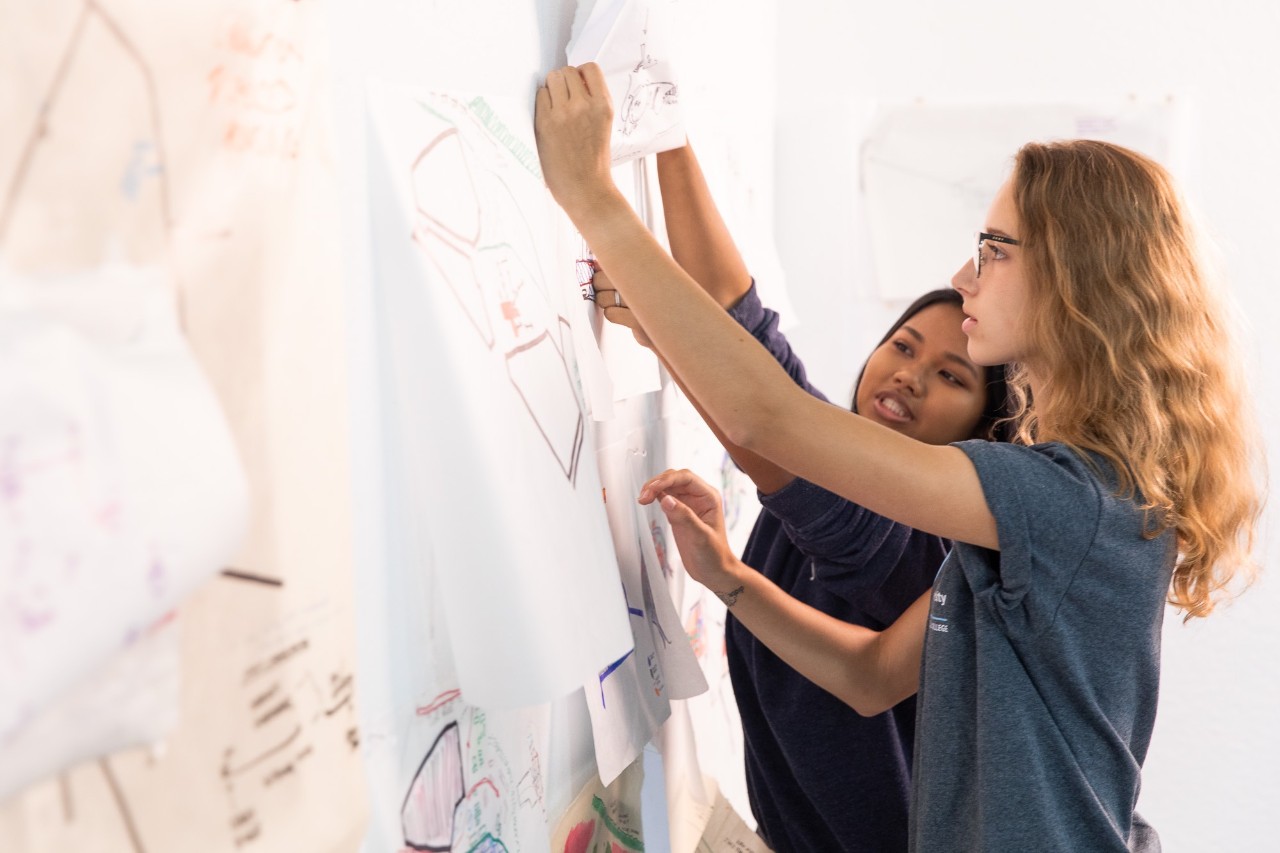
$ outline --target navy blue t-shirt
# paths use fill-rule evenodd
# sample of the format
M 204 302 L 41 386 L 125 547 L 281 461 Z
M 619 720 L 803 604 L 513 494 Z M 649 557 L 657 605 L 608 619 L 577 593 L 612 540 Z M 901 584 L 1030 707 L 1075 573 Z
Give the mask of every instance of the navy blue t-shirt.
M 901 851 L 906 849 L 915 713 L 914 697 L 880 715 L 866 719 L 784 663 L 730 615 L 725 627 L 729 668 L 744 731 L 748 792 L 761 837 L 778 853 L 797 851 Z M 795 598 L 847 622 L 883 630 L 929 588 L 950 543 L 901 525 L 799 478 L 778 491 L 761 497 L 763 507 L 742 558 Z M 778 328 L 778 314 L 763 307 L 753 287 L 729 313 L 772 353 L 797 383 L 819 398 L 826 399 L 807 382 L 804 368 Z

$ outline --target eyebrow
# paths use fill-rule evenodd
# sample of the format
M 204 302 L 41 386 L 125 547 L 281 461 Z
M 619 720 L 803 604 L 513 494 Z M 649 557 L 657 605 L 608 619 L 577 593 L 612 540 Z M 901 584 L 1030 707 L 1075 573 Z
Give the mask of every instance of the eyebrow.
M 984 230 L 987 233 L 1012 239 L 1016 239 L 1009 233 L 1001 229 L 992 227 L 989 227 Z
M 959 365 L 969 372 L 975 381 L 980 379 L 977 369 L 969 360 L 958 354 L 947 350 L 943 355 L 946 359 Z M 903 324 L 900 328 L 908 333 L 920 343 L 924 342 L 925 338 L 919 331 L 907 324 Z

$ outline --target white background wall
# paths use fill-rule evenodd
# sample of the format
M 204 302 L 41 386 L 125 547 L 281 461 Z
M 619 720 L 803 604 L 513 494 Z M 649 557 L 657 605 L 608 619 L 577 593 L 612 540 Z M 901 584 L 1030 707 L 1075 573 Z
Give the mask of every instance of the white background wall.
M 856 190 L 857 127 L 872 101 L 929 103 L 1069 101 L 1132 95 L 1145 99 L 1171 95 L 1191 104 L 1194 137 L 1185 183 L 1222 247 L 1234 293 L 1250 325 L 1255 399 L 1271 451 L 1271 481 L 1280 480 L 1280 426 L 1280 295 L 1274 263 L 1280 240 L 1280 6 L 1262 2 L 1170 3 L 1082 0 L 1069 4 L 911 0 L 892 4 L 852 3 L 845 0 L 789 0 L 779 8 L 777 217 L 779 250 L 800 324 L 789 333 L 818 385 L 832 395 L 846 395 L 868 349 L 902 305 L 886 305 L 875 295 L 862 210 Z M 1184 627 L 1172 611 L 1166 624 L 1161 705 L 1139 808 L 1160 832 L 1166 853 L 1277 849 L 1274 811 L 1280 804 L 1280 665 L 1280 632 L 1273 614 L 1280 609 L 1280 558 L 1273 534 L 1264 533 L 1258 552 L 1264 574 L 1247 594 L 1209 618 Z M 1280 503 L 1272 502 L 1264 526 L 1276 531 Z M 954 270 L 947 268 L 919 290 L 942 284 Z M 932 236 L 907 234 L 901 250 Z

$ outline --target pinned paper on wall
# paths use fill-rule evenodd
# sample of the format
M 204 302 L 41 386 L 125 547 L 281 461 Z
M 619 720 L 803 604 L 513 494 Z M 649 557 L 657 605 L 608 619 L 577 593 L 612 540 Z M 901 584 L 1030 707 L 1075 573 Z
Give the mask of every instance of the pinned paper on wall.
M 180 655 L 178 618 L 168 615 L 142 633 L 123 650 L 114 655 L 28 720 L 15 736 L 0 746 L 0 802 L 27 784 L 50 777 L 86 760 L 103 757 L 121 750 L 159 743 L 172 732 L 179 720 Z
M 407 735 L 403 747 L 422 756 L 405 788 L 400 814 L 400 828 L 405 850 L 529 851 L 533 853 L 548 850 L 542 767 L 548 748 L 549 706 L 487 712 L 462 702 L 457 691 L 447 691 L 419 710 L 420 721 Z
M 632 646 L 620 589 L 611 578 L 615 564 L 575 358 L 569 299 L 581 300 L 568 275 L 571 250 L 556 251 L 554 206 L 541 180 L 528 107 L 503 99 L 401 90 L 369 82 L 370 202 L 374 275 L 390 414 L 399 423 L 396 452 L 412 472 L 410 501 L 423 517 L 453 520 L 432 529 L 432 544 L 462 695 L 472 704 L 492 709 L 533 704 L 565 695 Z
M 680 107 L 679 88 L 672 60 L 672 40 L 670 30 L 672 0 L 598 0 L 581 30 L 566 50 L 569 64 L 576 66 L 595 61 L 603 71 L 613 104 L 614 120 L 611 138 L 612 162 L 617 165 L 682 145 L 686 137 Z
M 704 692 L 708 687 L 680 620 L 667 583 L 672 570 L 664 525 L 636 501 L 640 485 L 661 470 L 662 450 L 651 442 L 653 431 L 634 429 L 623 439 L 609 443 L 598 451 L 602 480 L 609 498 L 608 514 L 634 647 L 583 685 L 591 718 L 599 777 L 607 784 L 637 758 L 670 714 L 671 700 L 688 698 Z
M 551 850 L 555 853 L 594 853 L 600 851 L 645 850 L 645 838 L 642 817 L 642 788 L 644 780 L 644 766 L 638 760 L 623 770 L 609 783 L 597 778 L 590 780 L 572 801 L 551 834 Z M 654 839 L 649 842 L 660 849 L 667 839 Z
M 1128 147 L 1150 156 L 1177 173 L 1185 153 L 1189 126 L 1184 102 L 1171 99 L 1149 102 L 1128 99 L 1112 103 L 1076 104 L 938 106 L 925 104 L 881 108 L 872 119 L 864 138 L 860 156 L 861 184 L 868 210 L 877 285 L 883 298 L 908 300 L 929 289 L 946 285 L 955 271 L 973 253 L 972 234 L 981 228 L 992 199 L 1010 170 L 1017 150 L 1028 141 L 1077 138 L 1099 139 Z M 902 252 L 902 234 L 918 235 L 911 252 Z
M 135 643 L 192 591 L 226 565 L 240 546 L 249 512 L 246 484 L 223 413 L 178 327 L 172 284 L 160 270 L 112 267 L 81 274 L 35 279 L 0 274 L 0 644 L 7 650 L 0 660 L 0 756 L 55 699 L 94 675 L 112 657 Z M 33 779 L 9 778 L 16 764 L 0 761 L 0 798 Z M 103 746 L 76 758 L 94 757 L 107 751 Z
M 176 304 L 182 335 L 207 380 L 235 444 L 238 462 L 221 466 L 246 478 L 251 499 L 245 540 L 179 605 L 176 625 L 131 615 L 134 639 L 97 669 L 28 723 L 43 734 L 58 729 L 88 703 L 115 704 L 65 739 L 59 760 L 74 760 L 73 741 L 106 750 L 153 736 L 172 721 L 173 649 L 180 632 L 179 720 L 160 750 L 132 749 L 78 765 L 0 805 L 0 833 L 17 850 L 70 849 L 355 849 L 366 809 L 354 705 L 346 325 L 333 153 L 327 6 L 271 0 L 235 0 L 189 4 L 181 16 L 163 16 L 140 0 L 52 0 L 6 16 L 8 48 L 0 54 L 10 132 L 0 150 L 0 249 L 16 274 L 44 281 L 56 274 L 111 276 L 122 268 L 165 271 L 165 297 Z M 171 423 L 189 410 L 184 392 L 160 405 L 135 403 L 129 415 L 157 436 L 138 464 L 131 455 L 119 467 L 123 475 L 151 477 L 158 458 L 185 442 L 198 446 L 201 432 Z M 132 546 L 147 558 L 141 580 L 148 595 L 177 592 L 182 562 L 157 535 L 159 562 L 152 562 L 147 537 Z M 165 372 L 165 352 L 142 336 L 129 340 L 138 363 L 182 391 L 179 372 Z M 164 510 L 178 513 L 217 498 L 193 477 Z M 180 538 L 194 548 L 217 530 L 216 513 L 195 508 L 199 529 Z M 178 464 L 157 473 L 180 481 L 186 469 L 219 460 L 190 447 Z M 44 498 L 71 469 L 54 465 L 24 498 Z M 32 450 L 62 451 L 24 441 L 9 458 L 28 472 Z M 104 593 L 89 626 L 112 611 L 125 586 Z M 115 315 L 87 296 L 75 302 L 98 323 Z M 43 591 L 28 586 L 22 593 L 25 612 L 40 615 Z M 97 434 L 81 431 L 82 450 L 96 453 Z M 139 398 L 148 383 L 144 378 L 126 388 Z M 80 456 L 86 472 L 106 457 Z M 133 508 L 121 503 L 120 535 Z M 84 502 L 104 494 L 91 482 Z

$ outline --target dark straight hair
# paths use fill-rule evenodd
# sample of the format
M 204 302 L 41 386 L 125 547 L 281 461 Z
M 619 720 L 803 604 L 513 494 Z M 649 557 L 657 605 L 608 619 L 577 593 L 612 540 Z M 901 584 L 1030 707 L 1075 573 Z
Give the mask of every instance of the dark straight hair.
M 997 441 L 1008 441 L 1012 436 L 1012 426 L 1010 422 L 1009 395 L 1004 365 L 983 367 L 986 395 L 984 407 L 973 437 Z M 963 297 L 952 288 L 941 288 L 927 292 L 911 303 L 891 326 L 877 344 L 876 348 L 884 344 L 909 320 L 925 308 L 940 303 L 962 307 Z M 860 386 L 866 366 L 865 361 L 854 385 L 851 411 L 857 412 L 857 391 Z

